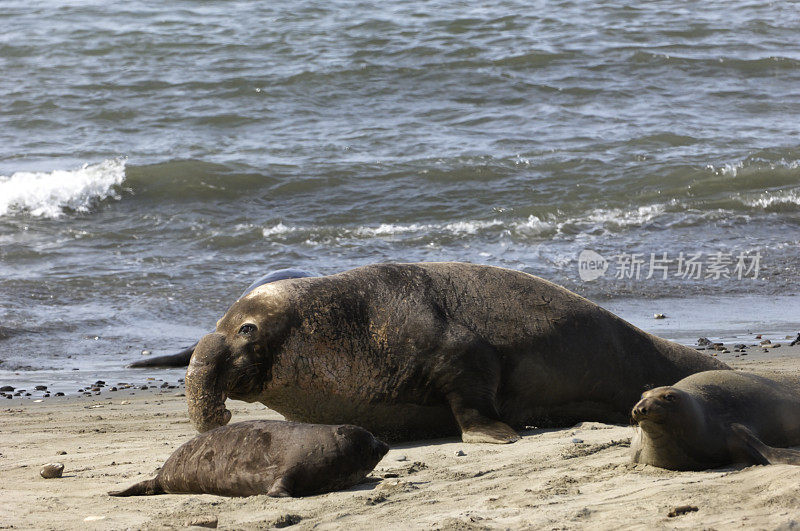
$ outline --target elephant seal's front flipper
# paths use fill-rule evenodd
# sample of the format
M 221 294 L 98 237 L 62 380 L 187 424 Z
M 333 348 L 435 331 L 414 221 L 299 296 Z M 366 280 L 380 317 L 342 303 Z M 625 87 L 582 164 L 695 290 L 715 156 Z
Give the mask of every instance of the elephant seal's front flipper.
M 270 489 L 267 493 L 270 497 L 292 497 L 291 489 L 289 480 L 285 476 L 280 478 L 275 481 Z
M 488 344 L 463 327 L 451 326 L 437 355 L 450 361 L 450 365 L 438 375 L 438 384 L 448 403 L 461 432 L 463 443 L 487 443 L 504 444 L 516 442 L 521 438 L 510 426 L 500 420 L 496 398 L 502 367 L 496 351 Z
M 748 428 L 741 424 L 734 423 L 730 427 L 733 433 L 730 444 L 732 452 L 742 455 L 743 454 L 750 458 L 755 465 L 781 464 L 800 465 L 800 451 L 783 448 L 776 448 L 765 444 Z
M 155 479 L 146 480 L 133 485 L 124 490 L 114 491 L 109 491 L 107 495 L 119 497 L 138 496 L 164 494 L 165 492 L 158 482 L 158 478 L 153 478 Z

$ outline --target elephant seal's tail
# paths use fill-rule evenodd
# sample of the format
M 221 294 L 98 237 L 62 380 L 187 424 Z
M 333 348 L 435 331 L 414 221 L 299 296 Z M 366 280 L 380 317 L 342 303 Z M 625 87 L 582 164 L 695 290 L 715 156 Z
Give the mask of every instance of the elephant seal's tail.
M 176 354 L 154 357 L 138 361 L 128 365 L 128 368 L 159 368 L 186 367 L 188 365 L 197 343 Z
M 131 486 L 126 489 L 118 491 L 109 491 L 108 495 L 117 497 L 138 496 L 152 495 L 165 494 L 165 492 L 158 481 L 158 478 L 152 479 L 140 482 Z

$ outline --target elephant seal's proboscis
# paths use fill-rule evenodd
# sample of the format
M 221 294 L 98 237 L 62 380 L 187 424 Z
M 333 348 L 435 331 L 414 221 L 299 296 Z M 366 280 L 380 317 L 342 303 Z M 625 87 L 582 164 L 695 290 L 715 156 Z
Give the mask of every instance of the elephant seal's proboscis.
M 167 459 L 155 478 L 138 483 L 124 490 L 108 492 L 113 496 L 131 496 L 165 494 L 213 494 L 227 496 L 248 496 L 264 494 L 275 497 L 304 496 L 348 488 L 362 481 L 388 451 L 387 445 L 362 428 L 349 425 L 315 425 L 280 421 L 257 420 L 237 423 L 215 429 L 199 435 L 181 446 Z
M 459 263 L 374 264 L 330 276 L 290 279 L 260 286 L 237 301 L 219 321 L 216 330 L 199 341 L 186 374 L 186 390 L 190 417 L 200 432 L 228 422 L 225 397 L 251 402 L 259 401 L 293 421 L 356 424 L 387 440 L 416 439 L 460 434 L 465 442 L 511 443 L 519 438 L 514 429 L 530 425 L 567 425 L 583 420 L 625 423 L 632 405 L 644 389 L 669 384 L 698 371 L 728 368 L 722 363 L 696 350 L 650 335 L 587 300 L 556 285 L 525 273 L 496 267 Z
M 751 464 L 787 464 L 800 465 L 800 452 L 785 447 L 800 445 L 800 393 L 796 382 L 786 377 L 782 381 L 753 374 L 730 371 L 710 371 L 692 375 L 668 387 L 661 387 L 645 392 L 632 411 L 633 420 L 639 424 L 631 444 L 633 461 L 673 470 L 702 470 L 736 463 Z

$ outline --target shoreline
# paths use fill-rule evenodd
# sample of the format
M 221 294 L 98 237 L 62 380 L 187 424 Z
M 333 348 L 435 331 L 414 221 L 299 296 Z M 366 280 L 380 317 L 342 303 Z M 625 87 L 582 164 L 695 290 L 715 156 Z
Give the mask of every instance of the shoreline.
M 800 467 L 784 465 L 725 468 L 701 472 L 675 472 L 629 463 L 627 443 L 633 427 L 586 422 L 568 428 L 524 431 L 522 440 L 511 445 L 465 444 L 454 438 L 395 444 L 366 482 L 347 490 L 307 498 L 275 499 L 266 496 L 227 498 L 208 495 L 168 495 L 120 499 L 109 497 L 106 492 L 151 477 L 178 446 L 194 436 L 181 390 L 149 389 L 113 395 L 57 397 L 36 403 L 19 399 L 5 400 L 0 435 L 0 515 L 0 527 L 51 529 L 183 528 L 190 520 L 217 518 L 220 528 L 253 529 L 301 518 L 292 529 L 370 528 L 395 525 L 415 529 L 483 529 L 533 527 L 583 528 L 680 527 L 777 527 L 798 521 Z M 800 346 L 782 346 L 729 361 L 736 369 L 800 374 Z M 283 418 L 260 404 L 228 401 L 234 421 Z M 65 463 L 64 478 L 47 480 L 38 476 L 40 466 L 55 461 Z M 674 518 L 666 516 L 671 507 L 694 505 L 700 510 Z
M 151 369 L 131 369 L 122 367 L 118 370 L 108 371 L 89 370 L 51 371 L 0 371 L 0 388 L 13 387 L 13 391 L 0 391 L 0 406 L 15 404 L 20 399 L 24 402 L 35 400 L 82 396 L 82 397 L 122 395 L 147 388 L 152 390 L 153 386 L 166 393 L 183 391 L 185 368 Z M 755 333 L 741 334 L 710 334 L 703 337 L 714 342 L 722 342 L 731 353 L 713 352 L 716 357 L 726 363 L 734 362 L 737 358 L 753 355 L 755 359 L 768 359 L 781 354 L 780 348 L 760 349 L 759 344 L 762 339 L 768 339 L 784 348 L 800 335 L 787 326 L 785 334 L 775 330 L 761 334 Z M 653 326 L 644 327 L 642 320 L 630 320 L 634 325 L 656 335 L 663 337 L 670 334 L 659 334 L 656 328 L 660 323 L 673 318 L 661 319 L 650 318 L 648 323 L 655 322 Z M 712 353 L 713 348 L 698 345 L 699 336 L 692 341 L 675 341 L 687 346 Z M 749 348 L 744 352 L 733 352 L 736 344 L 745 344 Z M 48 390 L 36 390 L 36 386 L 45 386 Z M 61 378 L 67 375 L 71 376 L 66 382 Z M 56 392 L 64 395 L 56 396 Z M 76 376 L 80 372 L 80 379 Z

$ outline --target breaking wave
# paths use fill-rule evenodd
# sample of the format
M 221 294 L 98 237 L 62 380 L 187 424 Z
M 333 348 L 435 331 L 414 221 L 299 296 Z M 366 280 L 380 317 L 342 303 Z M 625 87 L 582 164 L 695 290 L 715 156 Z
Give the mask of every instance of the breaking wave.
M 81 168 L 73 170 L 57 170 L 50 172 L 17 172 L 9 176 L 0 176 L 0 217 L 22 211 L 36 217 L 57 218 L 61 216 L 68 210 L 79 212 L 88 212 L 98 202 L 108 198 L 119 199 L 114 187 L 121 184 L 125 178 L 125 158 L 108 159 L 98 164 L 84 164 Z

